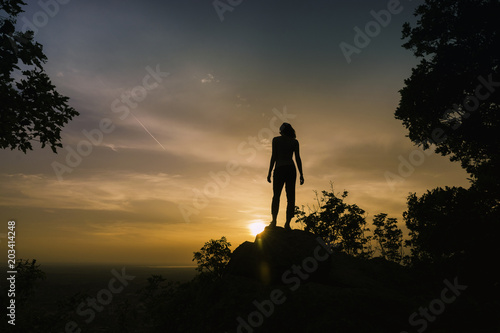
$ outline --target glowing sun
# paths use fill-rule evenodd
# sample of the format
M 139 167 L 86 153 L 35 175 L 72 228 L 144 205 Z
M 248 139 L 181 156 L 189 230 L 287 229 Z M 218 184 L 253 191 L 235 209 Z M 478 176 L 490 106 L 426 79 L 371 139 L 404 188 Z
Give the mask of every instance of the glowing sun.
M 252 235 L 255 236 L 263 231 L 267 224 L 266 224 L 262 222 L 256 222 L 249 224 L 249 226 L 248 227 Z

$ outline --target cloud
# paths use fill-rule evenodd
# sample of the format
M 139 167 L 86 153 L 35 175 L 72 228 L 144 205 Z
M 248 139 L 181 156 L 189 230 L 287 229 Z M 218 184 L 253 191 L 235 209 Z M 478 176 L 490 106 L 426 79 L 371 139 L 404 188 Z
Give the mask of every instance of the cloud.
M 0 205 L 5 219 L 12 214 L 31 227 L 23 233 L 32 244 L 32 252 L 45 252 L 48 257 L 60 253 L 70 260 L 77 253 L 88 260 L 98 258 L 109 250 L 107 240 L 113 240 L 115 254 L 107 259 L 149 258 L 153 255 L 177 262 L 181 246 L 188 257 L 208 239 L 226 235 L 237 245 L 237 236 L 244 242 L 249 221 L 269 218 L 272 186 L 266 182 L 271 137 L 278 134 L 269 130 L 274 108 L 287 106 L 300 142 L 306 183 L 297 189 L 297 205 L 313 202 L 313 190 L 328 189 L 331 179 L 339 190 L 348 189 L 352 201 L 371 212 L 397 213 L 404 209 L 407 193 L 443 184 L 455 185 L 463 173 L 443 158 L 430 158 L 391 193 L 384 177 L 385 170 L 397 172 L 399 154 L 407 158 L 412 149 L 402 125 L 392 116 L 399 97 L 397 93 L 415 60 L 409 52 L 405 57 L 399 44 L 388 47 L 383 61 L 370 55 L 381 49 L 374 45 L 352 66 L 347 66 L 338 47 L 340 40 L 352 37 L 352 20 L 359 16 L 359 7 L 342 4 L 312 6 L 305 18 L 301 8 L 290 6 L 282 20 L 276 20 L 280 7 L 272 5 L 264 13 L 259 3 L 248 3 L 245 19 L 220 24 L 212 6 L 165 1 L 153 6 L 145 6 L 135 1 L 82 1 L 69 4 L 36 35 L 49 59 L 46 69 L 61 93 L 70 97 L 70 103 L 81 113 L 63 129 L 63 147 L 58 155 L 39 150 L 27 153 L 0 151 Z M 215 181 L 211 175 L 225 171 L 229 160 L 236 160 L 242 168 L 189 224 L 184 224 L 177 203 L 192 204 L 196 194 Z M 60 183 L 51 167 L 53 160 L 65 164 L 69 149 L 77 150 L 79 142 L 87 139 L 83 132 L 98 129 L 102 118 L 111 119 L 116 128 L 106 135 Z M 122 119 L 110 106 L 133 88 L 143 85 L 146 68 L 158 66 L 169 74 L 134 107 L 122 102 L 134 114 Z M 390 35 L 388 31 L 376 39 L 379 46 Z M 400 26 L 387 27 L 399 34 Z M 298 26 L 296 17 L 304 18 Z M 40 7 L 32 3 L 33 11 Z M 277 23 L 284 29 L 275 29 Z
M 201 83 L 205 84 L 212 83 L 219 83 L 220 81 L 213 76 L 215 75 L 209 74 L 208 73 L 206 77 L 201 79 Z
M 183 186 L 179 176 L 162 173 L 148 174 L 109 170 L 105 171 L 101 170 L 98 174 L 91 174 L 87 173 L 82 177 L 59 181 L 52 177 L 40 174 L 0 174 L 3 187 L 0 205 L 9 207 L 22 206 L 36 207 L 46 209 L 71 209 L 96 211 L 137 212 L 141 202 L 153 202 L 159 207 L 169 202 L 176 202 L 178 191 L 182 191 Z M 154 210 L 150 208 L 140 210 L 146 215 L 154 215 Z
M 248 108 L 250 107 L 250 103 L 249 105 L 247 98 L 243 97 L 239 94 L 237 95 L 236 96 L 237 101 L 236 103 L 236 107 L 239 108 L 243 108 L 241 107 Z

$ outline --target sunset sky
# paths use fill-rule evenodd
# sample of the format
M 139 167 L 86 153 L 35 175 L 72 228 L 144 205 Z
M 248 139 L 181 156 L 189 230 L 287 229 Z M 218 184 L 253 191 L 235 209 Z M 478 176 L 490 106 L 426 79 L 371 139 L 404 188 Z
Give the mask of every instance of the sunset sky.
M 0 150 L 0 220 L 3 224 L 0 236 L 5 237 L 8 220 L 16 220 L 17 258 L 35 258 L 42 263 L 130 263 L 158 265 L 192 265 L 192 254 L 210 239 L 226 236 L 234 248 L 246 240 L 254 240 L 248 225 L 257 222 L 269 222 L 272 187 L 266 180 L 270 154 L 270 141 L 284 119 L 291 123 L 297 132 L 304 168 L 305 185 L 297 187 L 297 206 L 314 204 L 314 190 L 327 190 L 333 181 L 335 192 L 349 191 L 348 201 L 366 210 L 368 223 L 376 213 L 384 212 L 401 222 L 407 195 L 440 186 L 468 186 L 466 173 L 446 157 L 423 153 L 406 138 L 406 129 L 393 115 L 399 101 L 399 92 L 417 62 L 411 52 L 402 48 L 401 31 L 404 21 L 414 22 L 413 10 L 420 1 L 289 1 L 221 0 L 218 13 L 213 1 L 52 0 L 46 8 L 32 0 L 18 19 L 19 29 L 33 29 L 48 58 L 45 68 L 59 92 L 69 97 L 69 104 L 81 113 L 62 130 L 63 147 L 56 155 L 48 148 L 27 152 Z M 357 46 L 357 52 L 346 57 L 340 45 Z M 284 225 L 285 198 L 283 194 L 278 224 Z M 358 35 L 367 27 L 370 31 L 369 41 Z M 387 174 L 399 176 L 388 183 Z M 381 22 L 376 24 L 374 12 Z

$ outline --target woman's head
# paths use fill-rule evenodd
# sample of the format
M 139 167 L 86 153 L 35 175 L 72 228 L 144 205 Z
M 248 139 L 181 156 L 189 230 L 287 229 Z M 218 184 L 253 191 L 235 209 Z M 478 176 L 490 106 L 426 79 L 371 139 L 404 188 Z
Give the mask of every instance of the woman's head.
M 290 124 L 285 122 L 280 127 L 280 134 L 291 138 L 296 138 L 296 134 L 294 129 L 293 128 Z

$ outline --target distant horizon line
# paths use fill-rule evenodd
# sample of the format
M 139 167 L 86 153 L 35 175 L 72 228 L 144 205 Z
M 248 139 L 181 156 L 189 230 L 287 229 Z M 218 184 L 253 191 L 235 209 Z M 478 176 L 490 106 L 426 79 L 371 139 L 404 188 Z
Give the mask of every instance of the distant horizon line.
M 37 265 L 38 263 L 42 269 L 45 266 L 130 266 L 150 268 L 195 268 L 198 266 L 194 265 L 170 264 L 161 263 L 155 264 L 134 263 L 116 262 L 41 262 L 37 260 Z

